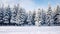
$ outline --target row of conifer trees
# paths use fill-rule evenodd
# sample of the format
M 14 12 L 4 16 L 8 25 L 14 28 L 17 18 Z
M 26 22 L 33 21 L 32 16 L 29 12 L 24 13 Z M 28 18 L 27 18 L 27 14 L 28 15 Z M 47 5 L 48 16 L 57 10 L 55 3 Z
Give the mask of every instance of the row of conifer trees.
M 28 11 L 28 14 L 25 9 L 19 6 L 19 4 L 16 5 L 15 4 L 13 8 L 12 9 L 9 5 L 6 7 L 2 6 L 4 5 L 0 6 L 0 24 L 1 26 L 6 25 L 10 25 L 8 26 L 12 25 L 16 26 L 14 25 L 18 26 L 31 25 L 42 26 L 40 25 L 45 26 L 53 26 L 58 25 L 59 27 L 60 23 L 60 6 L 58 4 L 57 6 L 53 11 L 50 5 L 48 5 L 48 9 L 47 10 L 41 9 L 36 10 L 32 11 Z

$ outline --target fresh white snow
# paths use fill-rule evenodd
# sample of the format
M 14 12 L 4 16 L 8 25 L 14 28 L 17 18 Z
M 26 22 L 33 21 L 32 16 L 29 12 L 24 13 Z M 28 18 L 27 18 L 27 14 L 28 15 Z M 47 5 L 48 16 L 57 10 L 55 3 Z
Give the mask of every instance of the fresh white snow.
M 35 26 L 0 26 L 0 34 L 60 34 L 60 26 L 39 26 L 41 27 Z

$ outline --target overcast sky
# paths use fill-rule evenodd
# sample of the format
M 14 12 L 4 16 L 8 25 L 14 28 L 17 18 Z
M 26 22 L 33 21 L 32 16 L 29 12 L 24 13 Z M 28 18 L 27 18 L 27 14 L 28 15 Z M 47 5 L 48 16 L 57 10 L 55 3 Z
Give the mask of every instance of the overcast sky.
M 11 4 L 11 6 L 15 4 L 18 4 L 19 3 L 21 7 L 25 8 L 27 10 L 31 10 L 39 8 L 45 8 L 43 9 L 47 8 L 49 2 L 53 8 L 55 6 L 58 4 L 60 4 L 60 0 L 0 0 L 0 4 L 5 4 L 6 7 L 8 3 L 10 6 Z

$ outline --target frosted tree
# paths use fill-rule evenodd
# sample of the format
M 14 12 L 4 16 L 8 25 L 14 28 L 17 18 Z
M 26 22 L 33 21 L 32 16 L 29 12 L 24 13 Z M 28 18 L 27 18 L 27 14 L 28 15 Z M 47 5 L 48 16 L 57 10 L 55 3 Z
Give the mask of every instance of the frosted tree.
M 4 6 L 1 7 L 0 5 L 0 25 L 3 25 L 3 17 L 4 7 L 3 9 Z
M 54 21 L 53 16 L 53 11 L 51 9 L 50 3 L 49 5 L 46 18 L 46 23 L 48 26 L 52 25 Z
M 19 25 L 17 23 L 17 14 L 19 9 L 19 5 L 16 6 L 15 4 L 13 9 L 12 10 L 11 22 L 10 20 L 11 24 L 15 25 Z
M 26 21 L 26 10 L 22 8 L 20 8 L 17 14 L 17 24 L 20 25 L 24 25 Z
M 54 22 L 55 23 L 53 24 L 58 25 L 60 24 L 60 6 L 58 4 L 55 11 Z
M 27 21 L 28 26 L 29 25 L 33 25 L 32 22 L 32 12 L 30 11 L 28 12 Z
M 36 26 L 40 26 L 41 24 L 41 15 L 40 10 L 39 8 L 37 12 L 36 10 L 35 20 L 35 24 Z
M 35 19 L 36 11 L 34 9 L 32 16 L 32 24 L 35 25 Z
M 4 17 L 3 18 L 5 25 L 8 25 L 10 23 L 11 17 L 11 10 L 9 4 L 8 7 L 5 8 L 4 13 Z
M 46 23 L 46 13 L 42 8 L 41 15 L 41 25 L 45 25 Z

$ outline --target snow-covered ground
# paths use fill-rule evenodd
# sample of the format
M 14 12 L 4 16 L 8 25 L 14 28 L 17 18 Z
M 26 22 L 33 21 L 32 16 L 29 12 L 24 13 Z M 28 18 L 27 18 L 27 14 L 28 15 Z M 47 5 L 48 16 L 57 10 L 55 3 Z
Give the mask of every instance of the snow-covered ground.
M 60 26 L 39 26 L 41 27 L 35 26 L 0 26 L 0 34 L 60 34 Z

